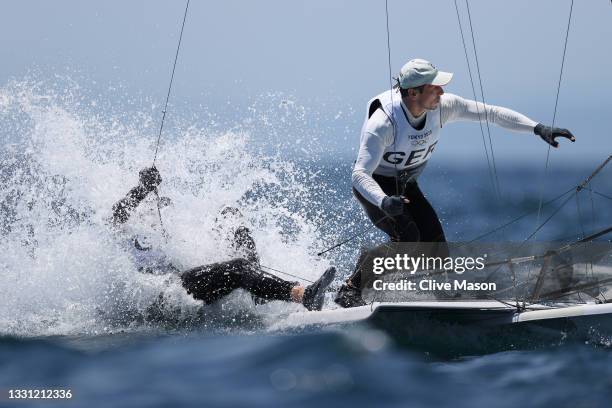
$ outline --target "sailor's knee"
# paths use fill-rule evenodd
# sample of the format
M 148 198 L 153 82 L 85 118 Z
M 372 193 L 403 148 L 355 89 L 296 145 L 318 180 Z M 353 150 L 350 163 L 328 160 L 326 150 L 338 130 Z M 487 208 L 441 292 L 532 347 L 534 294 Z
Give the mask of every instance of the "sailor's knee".
M 225 271 L 227 275 L 230 275 L 234 277 L 239 278 L 252 274 L 254 271 L 254 267 L 252 262 L 245 258 L 238 258 L 233 260 L 229 261 L 227 267 Z
M 187 290 L 187 293 L 192 294 L 197 291 L 197 288 L 201 285 L 202 281 L 202 274 L 205 273 L 205 268 L 201 267 L 197 267 L 199 268 L 194 268 L 187 270 L 180 275 L 181 282 L 183 287 Z

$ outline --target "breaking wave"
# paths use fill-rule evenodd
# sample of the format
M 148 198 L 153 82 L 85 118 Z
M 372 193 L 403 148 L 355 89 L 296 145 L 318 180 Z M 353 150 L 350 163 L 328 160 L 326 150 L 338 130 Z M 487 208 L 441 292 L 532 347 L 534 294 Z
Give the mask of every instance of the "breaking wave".
M 107 223 L 113 204 L 138 182 L 138 170 L 151 164 L 159 124 L 158 109 L 141 101 L 117 100 L 131 108 L 123 111 L 114 101 L 95 96 L 69 78 L 57 78 L 52 83 L 29 78 L 10 82 L 0 89 L 0 118 L 3 147 L 0 159 L 0 265 L 3 281 L 0 290 L 0 334 L 23 336 L 93 334 L 119 330 L 140 330 L 152 325 L 143 318 L 154 302 L 160 299 L 183 319 L 201 310 L 200 304 L 185 293 L 175 277 L 138 273 L 123 244 Z M 273 152 L 265 153 L 251 145 L 250 118 L 226 131 L 217 126 L 194 125 L 193 117 L 173 112 L 174 119 L 166 126 L 156 163 L 164 179 L 159 193 L 172 199 L 174 207 L 163 215 L 163 224 L 172 239 L 158 242 L 172 261 L 185 268 L 226 259 L 232 255 L 215 236 L 213 229 L 219 209 L 226 205 L 239 205 L 251 225 L 263 264 L 309 279 L 315 278 L 328 264 L 327 260 L 316 257 L 317 242 L 334 240 L 334 236 L 322 236 L 315 226 L 323 211 L 313 199 L 332 187 L 306 182 L 313 175 Z M 279 124 L 268 116 L 264 119 L 277 128 L 291 121 L 304 121 L 304 111 L 282 100 L 279 104 Z M 274 304 L 260 307 L 290 310 L 297 305 Z M 142 223 L 131 228 L 160 228 Z M 233 302 L 245 303 L 244 296 Z M 207 121 L 205 111 L 199 119 Z M 299 149 L 309 149 L 304 142 Z

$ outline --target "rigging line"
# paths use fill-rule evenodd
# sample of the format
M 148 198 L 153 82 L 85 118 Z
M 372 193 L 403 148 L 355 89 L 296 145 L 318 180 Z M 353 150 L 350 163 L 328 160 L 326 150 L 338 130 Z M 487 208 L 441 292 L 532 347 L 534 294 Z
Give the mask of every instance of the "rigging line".
M 597 238 L 612 232 L 612 227 L 607 228 L 589 236 L 577 241 L 559 248 L 552 253 L 560 253 L 568 250 L 580 244 L 588 241 L 592 241 Z M 511 267 L 513 262 L 522 262 L 533 261 L 545 258 L 550 255 L 550 251 L 542 255 L 537 255 L 520 258 L 511 258 L 504 261 L 487 264 L 487 266 L 491 266 L 506 263 Z M 524 286 L 528 284 L 539 276 L 539 273 L 537 276 L 529 277 L 525 280 L 519 283 L 517 286 Z M 540 298 L 547 297 L 552 293 L 555 293 L 561 291 L 565 291 L 570 288 L 567 288 L 552 292 L 540 296 Z M 607 280 L 596 282 L 594 286 L 597 286 L 608 281 L 612 281 L 612 277 Z M 493 292 L 496 293 L 505 292 L 513 287 L 509 287 Z M 576 293 L 577 291 L 565 293 L 567 294 Z M 559 267 L 553 268 L 554 273 Z M 571 289 L 580 287 L 582 285 L 579 285 Z M 579 290 L 585 289 L 583 288 Z
M 154 190 L 154 195 L 155 193 L 157 203 L 156 208 L 157 206 L 157 211 L 160 222 L 161 232 L 164 239 L 167 242 L 169 238 L 169 235 L 164 225 L 163 220 L 161 215 L 160 200 L 159 193 L 157 187 Z
M 515 290 L 524 288 L 531 283 L 531 281 L 535 280 L 537 277 L 528 277 L 524 280 L 516 282 L 511 286 L 508 286 L 494 291 L 492 292 L 496 294 L 503 293 L 507 292 L 511 290 Z M 518 298 L 517 301 L 518 303 Z
M 551 251 L 548 251 L 543 254 L 508 258 L 498 261 L 485 262 L 484 267 L 491 267 L 498 266 L 497 269 L 487 276 L 486 280 L 487 280 L 497 273 L 502 266 L 506 265 L 512 268 L 512 265 L 543 259 L 551 255 Z M 612 225 L 582 238 L 553 250 L 552 253 L 557 254 L 567 251 L 581 244 L 593 241 L 598 238 L 606 235 L 612 232 Z M 445 269 L 420 269 L 419 272 L 429 277 L 440 275 L 448 271 Z M 536 279 L 537 276 L 532 277 L 528 276 L 527 280 L 522 282 L 513 282 L 513 287 L 517 288 L 530 280 Z M 504 291 L 513 288 L 511 287 L 496 292 Z M 516 278 L 513 270 L 513 278 Z
M 564 245 L 546 253 L 537 255 L 532 255 L 521 257 L 513 257 L 498 261 L 488 262 L 484 264 L 484 267 L 500 266 L 512 264 L 520 264 L 546 258 L 552 254 L 559 254 L 567 251 L 581 244 L 593 241 L 598 238 L 606 235 L 612 232 L 612 226 L 608 226 L 608 227 L 583 238 L 568 244 Z
M 581 229 L 582 236 L 585 236 L 585 231 L 584 226 L 582 220 L 582 215 L 580 205 L 579 195 L 575 193 L 576 201 L 577 214 L 578 222 L 579 226 Z
M 589 191 L 589 195 L 591 203 L 592 224 L 595 225 L 595 212 L 593 194 L 596 194 L 602 197 L 607 199 L 612 200 L 612 197 L 604 194 L 592 189 L 589 187 L 583 187 L 583 189 L 585 189 Z
M 473 80 L 473 77 L 467 49 L 464 36 L 457 0 L 454 0 L 455 7 L 457 15 L 457 19 L 461 36 L 465 56 L 474 100 L 477 101 L 477 97 Z M 477 102 L 476 107 L 479 120 L 480 129 L 484 148 L 487 161 L 490 180 L 494 191 L 496 190 L 495 180 L 493 174 L 487 146 L 482 123 L 480 109 Z
M 558 250 L 559 252 L 564 251 L 570 248 L 579 244 L 592 241 L 611 232 L 612 232 L 612 226 L 610 226 L 606 228 L 581 239 L 573 243 L 565 245 L 566 246 L 562 247 Z
M 377 221 L 366 228 L 354 234 L 348 238 L 332 246 L 325 250 L 318 253 L 317 252 L 317 256 L 320 256 L 346 243 L 364 234 L 368 231 L 372 229 L 373 227 L 377 226 L 381 223 L 391 217 L 387 214 L 386 216 Z
M 385 0 L 386 27 L 387 40 L 388 62 L 388 70 L 390 87 L 391 105 L 391 118 L 393 130 L 393 134 L 394 138 L 393 145 L 394 150 L 396 150 L 396 137 L 397 135 L 394 114 L 393 94 L 394 90 L 392 72 L 391 57 L 390 34 L 389 23 L 388 0 Z M 396 195 L 400 195 L 399 190 L 399 173 L 397 167 L 397 163 L 394 163 L 394 166 L 396 175 L 395 179 Z
M 528 236 L 523 242 L 524 243 L 536 235 L 538 231 L 546 225 L 570 200 L 573 196 L 570 196 L 566 199 L 565 199 L 559 207 L 541 224 L 535 229 L 533 233 Z M 574 195 L 578 195 L 578 192 L 575 192 Z
M 558 238 L 555 239 L 555 242 L 564 242 L 582 239 L 583 235 L 582 236 L 578 234 L 574 234 L 570 235 Z
M 523 240 L 517 249 L 517 251 L 521 249 L 527 241 L 537 234 L 537 232 L 543 228 L 566 204 L 571 200 L 573 196 L 578 194 L 577 190 L 574 194 L 567 197 L 555 211 L 543 222 L 526 238 Z M 488 281 L 501 269 L 502 265 L 501 263 L 497 268 L 487 276 L 486 279 Z
M 540 296 L 545 299 L 548 300 L 553 300 L 562 297 L 580 292 L 586 290 L 602 286 L 608 283 L 612 283 L 612 278 L 607 278 L 591 283 L 586 283 L 570 288 L 564 288 L 551 292 L 546 293 Z
M 303 280 L 310 283 L 314 283 L 315 282 L 310 280 L 297 275 L 291 274 L 287 272 L 282 271 L 274 268 L 263 265 L 258 265 L 262 268 L 264 268 L 270 270 L 293 277 Z
M 612 155 L 611 155 L 595 169 L 592 174 L 587 177 L 577 188 L 578 192 L 579 191 L 586 187 L 597 174 L 612 160 Z
M 591 189 L 587 189 L 589 190 L 589 197 L 591 205 L 591 220 L 592 224 L 590 225 L 595 225 L 595 212 L 594 205 L 593 194 Z M 594 265 L 592 260 L 590 263 L 585 264 L 585 274 L 588 274 L 589 267 L 590 265 L 591 274 L 594 274 L 594 270 L 593 267 Z
M 490 130 L 486 102 L 484 96 L 484 92 L 477 53 L 474 33 L 473 29 L 469 4 L 468 0 L 466 0 L 466 5 L 468 17 L 469 24 L 472 40 L 477 71 L 479 82 L 484 113 L 485 113 L 485 120 L 491 153 L 492 162 L 495 179 L 497 190 L 497 196 L 498 200 L 501 200 L 501 193 L 499 181 L 496 168 L 496 164 L 493 147 Z
M 589 191 L 589 198 L 591 206 L 591 219 L 592 225 L 595 225 L 595 206 L 593 196 L 593 192 L 590 188 Z
M 517 289 L 517 278 L 515 269 L 513 264 L 508 264 L 508 268 L 510 269 L 511 275 L 512 285 L 514 298 L 518 310 L 519 304 L 519 297 Z M 529 273 L 527 278 L 529 279 Z
M 535 208 L 529 211 L 528 211 L 508 222 L 492 230 L 481 235 L 476 237 L 466 243 L 471 243 L 494 233 L 520 220 L 528 215 L 533 214 L 537 209 Z M 548 202 L 543 203 L 543 206 L 550 204 L 564 196 L 569 193 L 575 190 L 576 187 L 572 187 L 563 193 L 552 199 L 547 201 Z
M 594 208 L 593 193 L 597 194 L 605 198 L 612 200 L 612 198 L 604 194 L 598 192 L 594 190 L 588 185 L 598 173 L 600 173 L 603 169 L 612 159 L 612 154 L 607 159 L 598 166 L 593 173 L 586 178 L 577 188 L 577 192 L 578 192 L 584 189 L 588 189 L 591 202 L 592 217 L 593 223 L 595 222 L 594 217 L 595 212 Z
M 559 76 L 557 89 L 552 122 L 551 127 L 554 127 L 556 116 L 561 85 L 564 66 L 565 59 L 568 40 L 571 22 L 574 0 L 571 0 L 570 8 L 563 51 L 560 71 Z M 549 143 L 548 145 L 545 166 L 543 179 L 541 192 L 540 197 L 540 203 L 542 200 L 544 183 L 547 175 L 551 146 Z M 538 221 L 539 223 L 540 211 L 539 209 L 536 225 Z
M 603 162 L 587 177 L 578 185 L 569 189 L 565 192 L 554 198 L 546 202 L 542 203 L 540 209 L 564 196 L 573 190 L 577 193 L 584 189 L 592 190 L 588 185 L 603 169 L 612 159 L 612 155 L 611 155 Z M 471 240 L 465 243 L 471 243 L 482 238 L 500 230 L 516 222 L 535 211 L 535 209 L 525 213 L 518 217 L 494 229 Z M 593 191 L 594 193 L 600 195 L 604 197 L 612 200 L 612 197 L 607 196 L 594 190 Z
M 606 198 L 610 200 L 612 200 L 612 196 L 609 196 L 594 190 L 593 190 L 589 188 L 588 190 L 595 194 L 596 194 L 602 197 Z
M 156 159 L 160 142 L 168 104 L 172 86 L 179 53 L 182 40 L 183 32 L 185 25 L 190 0 L 187 0 L 184 15 L 180 32 L 179 40 L 176 52 L 171 76 L 167 94 L 163 111 L 162 112 L 162 117 L 155 151 L 153 163 L 153 168 L 155 165 Z
M 162 112 L 162 117 L 153 160 L 152 167 L 155 167 L 157 155 L 161 138 L 163 127 L 165 120 L 167 109 L 175 72 L 181 43 L 190 0 L 187 0 L 178 43 L 171 76 L 167 94 L 163 111 Z M 155 192 L 157 200 L 157 211 L 162 231 L 162 235 L 167 242 L 169 236 L 164 226 L 161 214 L 159 193 L 156 187 Z
M 575 195 L 576 195 L 589 184 L 596 175 L 609 163 L 612 158 L 612 154 L 611 156 L 607 158 L 604 162 L 597 167 L 595 171 L 590 174 L 581 184 L 576 187 Z M 555 210 L 545 221 L 536 228 L 532 234 L 523 241 L 523 243 L 527 241 L 537 234 L 536 233 L 557 213 L 561 210 L 561 208 L 571 199 L 571 195 L 562 203 L 560 207 Z

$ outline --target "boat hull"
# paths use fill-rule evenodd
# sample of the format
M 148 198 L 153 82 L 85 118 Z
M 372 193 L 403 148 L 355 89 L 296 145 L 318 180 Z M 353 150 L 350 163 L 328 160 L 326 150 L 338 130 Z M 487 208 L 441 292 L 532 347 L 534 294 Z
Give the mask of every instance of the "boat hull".
M 393 338 L 398 345 L 444 357 L 453 357 L 483 354 L 509 350 L 546 348 L 575 342 L 607 345 L 612 337 L 612 304 L 567 306 L 563 307 L 534 306 L 535 310 L 519 311 L 514 307 L 496 302 L 427 302 L 381 303 L 350 309 L 340 309 L 317 312 L 293 313 L 280 321 L 272 328 L 277 330 L 295 329 L 302 330 L 316 327 L 343 328 L 365 326 L 381 330 Z

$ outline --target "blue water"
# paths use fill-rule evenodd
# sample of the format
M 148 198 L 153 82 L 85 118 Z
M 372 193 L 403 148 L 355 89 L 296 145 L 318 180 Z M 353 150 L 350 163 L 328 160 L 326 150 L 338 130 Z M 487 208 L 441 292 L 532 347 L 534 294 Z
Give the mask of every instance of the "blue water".
M 432 354 L 407 348 L 378 332 L 367 329 L 340 332 L 333 330 L 302 333 L 270 334 L 243 324 L 220 332 L 203 327 L 201 323 L 192 327 L 179 329 L 149 328 L 144 331 L 100 335 L 50 336 L 32 338 L 4 337 L 0 340 L 0 383 L 3 388 L 53 388 L 72 389 L 73 403 L 43 401 L 17 402 L 14 406 L 107 406 L 124 407 L 157 406 L 337 406 L 463 406 L 607 407 L 612 397 L 612 355 L 608 346 L 585 344 L 551 345 L 535 351 L 509 351 L 489 355 L 444 359 Z M 507 194 L 509 206 L 481 200 L 487 188 L 481 169 L 472 170 L 432 167 L 421 182 L 440 212 L 447 215 L 446 227 L 450 235 L 465 239 L 500 223 L 499 208 L 505 208 L 504 216 L 510 218 L 538 204 L 534 197 Z M 564 171 L 546 192 L 551 194 L 588 176 L 589 168 Z M 330 166 L 323 169 L 322 182 L 331 182 L 341 191 L 349 183 L 339 175 L 349 168 L 346 164 L 340 167 Z M 508 191 L 522 191 L 524 177 L 509 169 L 499 173 Z M 550 230 L 570 236 L 579 232 L 580 225 L 555 220 Z M 610 220 L 610 206 L 597 200 L 599 226 Z M 336 197 L 327 197 L 322 203 L 333 211 L 348 195 L 342 192 Z M 535 226 L 533 218 L 527 226 L 507 232 L 514 240 Z M 329 256 L 336 262 L 353 253 L 351 248 Z M 585 216 L 585 228 L 594 229 Z M 575 209 L 567 208 L 566 214 L 575 214 Z M 452 183 L 441 184 L 452 175 Z M 376 240 L 379 236 L 374 232 L 369 239 Z M 5 398 L 2 405 L 13 406 Z M 458 199 L 444 201 L 449 195 Z
M 106 237 L 105 219 L 111 206 L 135 182 L 138 169 L 150 162 L 152 147 L 150 143 L 157 130 L 156 111 L 133 114 L 105 110 L 70 88 L 55 93 L 25 82 L 2 87 L 1 131 L 14 141 L 2 154 L 0 172 L 0 237 L 2 277 L 0 309 L 0 406 L 172 407 L 177 406 L 273 406 L 608 407 L 612 398 L 612 359 L 608 339 L 588 344 L 556 341 L 533 350 L 516 350 L 480 355 L 452 356 L 415 349 L 370 328 L 312 330 L 305 332 L 269 331 L 266 316 L 300 310 L 296 305 L 254 305 L 240 296 L 198 315 L 201 306 L 162 278 L 144 277 L 131 267 Z M 163 192 L 175 201 L 176 216 L 167 216 L 166 226 L 178 244 L 169 248 L 171 254 L 190 265 L 216 260 L 222 250 L 210 236 L 216 209 L 226 202 L 239 202 L 249 214 L 262 262 L 313 280 L 329 264 L 337 265 L 341 279 L 350 273 L 360 247 L 381 242 L 385 237 L 370 226 L 350 192 L 351 155 L 336 159 L 322 155 L 321 142 L 299 145 L 305 160 L 286 154 L 285 129 L 310 131 L 308 119 L 290 111 L 293 105 L 281 105 L 282 116 L 269 133 L 270 145 L 279 149 L 277 154 L 250 149 L 248 136 L 211 127 L 192 128 L 191 118 L 174 120 L 157 162 L 164 178 Z M 497 168 L 501 197 L 494 196 L 487 165 L 443 162 L 434 157 L 420 180 L 421 187 L 439 214 L 449 241 L 468 241 L 528 211 L 532 214 L 488 237 L 492 241 L 522 241 L 558 209 L 534 239 L 570 241 L 612 224 L 612 201 L 596 193 L 612 196 L 612 168 L 605 168 L 577 198 L 573 196 L 558 210 L 565 197 L 537 212 L 540 199 L 547 201 L 581 183 L 610 152 L 603 152 L 601 157 L 584 159 L 584 166 L 570 167 L 553 160 L 545 173 L 543 163 L 508 163 Z M 73 401 L 8 401 L 8 389 L 71 389 Z M 159 320 L 145 318 L 149 305 L 162 292 L 175 315 Z M 355 239 L 319 259 L 316 253 L 356 233 Z M 263 133 L 270 118 L 252 118 Z M 448 335 L 447 342 L 472 341 Z
M 281 406 L 439 406 L 552 407 L 607 407 L 612 396 L 612 356 L 609 349 L 598 349 L 587 345 L 545 349 L 540 351 L 514 351 L 450 361 L 440 361 L 425 355 L 396 347 L 391 341 L 375 348 L 363 343 L 363 333 L 319 333 L 281 336 L 249 335 L 209 336 L 203 333 L 129 337 L 120 335 L 85 339 L 56 338 L 29 340 L 3 338 L 0 344 L 1 365 L 0 380 L 4 387 L 72 389 L 73 403 L 43 401 L 38 403 L 21 401 L 13 406 L 97 406 L 131 407 L 138 406 L 243 406 L 258 407 Z

